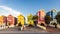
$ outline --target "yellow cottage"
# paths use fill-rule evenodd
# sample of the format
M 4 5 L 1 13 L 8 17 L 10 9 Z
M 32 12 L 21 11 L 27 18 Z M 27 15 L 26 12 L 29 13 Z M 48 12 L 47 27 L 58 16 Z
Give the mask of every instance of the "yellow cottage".
M 24 16 L 22 15 L 18 15 L 17 20 L 17 26 L 24 26 L 25 20 Z
M 0 26 L 1 26 L 5 23 L 6 26 L 6 21 L 7 21 L 5 16 L 0 16 Z
M 0 27 L 3 23 L 3 16 L 0 16 Z
M 31 14 L 30 13 L 27 17 L 28 25 L 30 25 L 34 26 L 33 15 Z

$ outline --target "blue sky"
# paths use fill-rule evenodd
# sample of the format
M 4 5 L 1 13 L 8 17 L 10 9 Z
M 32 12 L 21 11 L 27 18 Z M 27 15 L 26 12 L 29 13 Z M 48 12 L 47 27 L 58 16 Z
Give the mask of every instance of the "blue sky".
M 47 12 L 52 9 L 54 8 L 58 10 L 60 10 L 60 0 L 0 0 L 0 5 L 9 7 L 13 9 L 22 13 L 24 13 L 22 14 L 26 16 L 31 13 L 31 14 L 35 15 L 33 14 L 37 14 L 35 13 L 38 12 L 38 10 L 42 9 L 46 10 L 44 11 Z

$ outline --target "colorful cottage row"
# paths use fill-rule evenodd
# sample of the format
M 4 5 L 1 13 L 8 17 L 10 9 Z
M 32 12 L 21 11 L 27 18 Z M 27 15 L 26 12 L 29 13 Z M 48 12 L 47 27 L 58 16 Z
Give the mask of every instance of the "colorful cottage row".
M 24 25 L 26 20 L 25 21 L 25 17 L 24 16 L 20 14 L 20 15 L 17 16 L 17 18 L 11 15 L 6 16 L 8 17 L 4 16 L 0 16 L 0 27 L 3 23 L 4 24 L 7 26 L 14 25 L 19 26 L 20 25 Z M 38 19 L 34 20 L 33 19 L 33 15 L 31 14 L 30 13 L 27 17 L 27 24 L 30 25 L 30 24 L 33 25 L 39 24 L 39 26 L 42 22 L 45 26 L 46 25 L 45 21 L 44 17 L 45 19 L 46 14 L 44 10 L 39 10 L 36 15 L 38 16 Z M 54 11 L 53 9 L 52 13 L 52 15 Z M 48 15 L 48 14 L 47 13 L 47 15 Z M 50 14 L 50 16 L 51 16 L 51 15 Z M 53 15 L 52 16 L 53 18 Z
M 25 23 L 25 17 L 22 15 L 18 15 L 17 18 L 11 15 L 6 16 L 8 17 L 4 16 L 0 16 L 0 26 L 4 24 L 7 26 L 14 25 L 19 26 L 20 25 L 24 25 Z M 35 22 L 39 24 L 44 23 L 45 25 L 45 21 L 44 18 L 46 14 L 45 14 L 44 10 L 41 10 L 37 12 L 38 20 L 35 20 L 38 22 Z M 28 26 L 29 24 L 34 25 L 33 15 L 31 14 L 27 16 Z
M 47 25 L 45 24 L 45 19 L 44 18 L 45 18 L 46 13 L 44 12 L 44 10 L 40 10 L 36 13 L 36 16 L 38 16 L 38 17 L 35 17 L 35 19 L 32 14 L 30 14 L 27 16 L 27 20 L 28 20 L 28 26 L 30 24 L 34 26 L 34 25 L 37 25 L 38 24 L 40 25 L 41 24 Z M 34 18 L 34 19 L 33 19 Z M 37 19 L 38 18 L 38 19 Z
M 1 27 L 4 23 L 5 25 L 6 26 L 15 25 L 20 22 L 23 22 L 21 23 L 23 26 L 24 22 L 24 16 L 20 15 L 19 14 L 18 19 L 15 17 L 11 15 L 6 16 L 8 17 L 4 16 L 0 16 L 0 25 Z M 17 21 L 18 21 L 19 22 L 17 22 Z

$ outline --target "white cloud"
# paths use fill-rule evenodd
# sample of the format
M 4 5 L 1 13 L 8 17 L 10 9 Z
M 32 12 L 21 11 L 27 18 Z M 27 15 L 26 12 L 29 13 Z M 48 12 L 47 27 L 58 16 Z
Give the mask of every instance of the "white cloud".
M 0 17 L 1 15 L 8 16 L 10 14 L 16 17 L 20 14 L 22 14 L 24 16 L 21 12 L 14 10 L 12 8 L 5 6 L 0 6 Z M 27 24 L 27 17 L 25 15 L 26 22 Z
M 4 10 L 0 11 L 0 15 L 5 15 L 6 16 L 10 14 L 16 17 L 20 14 L 23 14 L 20 12 L 12 9 L 12 8 L 5 6 L 0 6 L 1 10 L 2 9 Z

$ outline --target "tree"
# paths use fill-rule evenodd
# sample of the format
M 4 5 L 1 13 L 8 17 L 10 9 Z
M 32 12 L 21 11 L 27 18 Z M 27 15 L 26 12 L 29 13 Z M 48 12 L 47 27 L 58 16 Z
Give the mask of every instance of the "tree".
M 36 26 L 38 22 L 38 16 L 36 15 L 33 16 L 34 24 Z
M 34 15 L 33 18 L 33 20 L 38 20 L 38 16 L 36 15 Z
M 56 20 L 57 18 L 57 21 L 60 25 L 60 14 L 57 14 L 55 17 Z
M 49 24 L 52 19 L 53 18 L 48 15 L 46 15 L 45 18 L 45 22 L 48 26 Z

